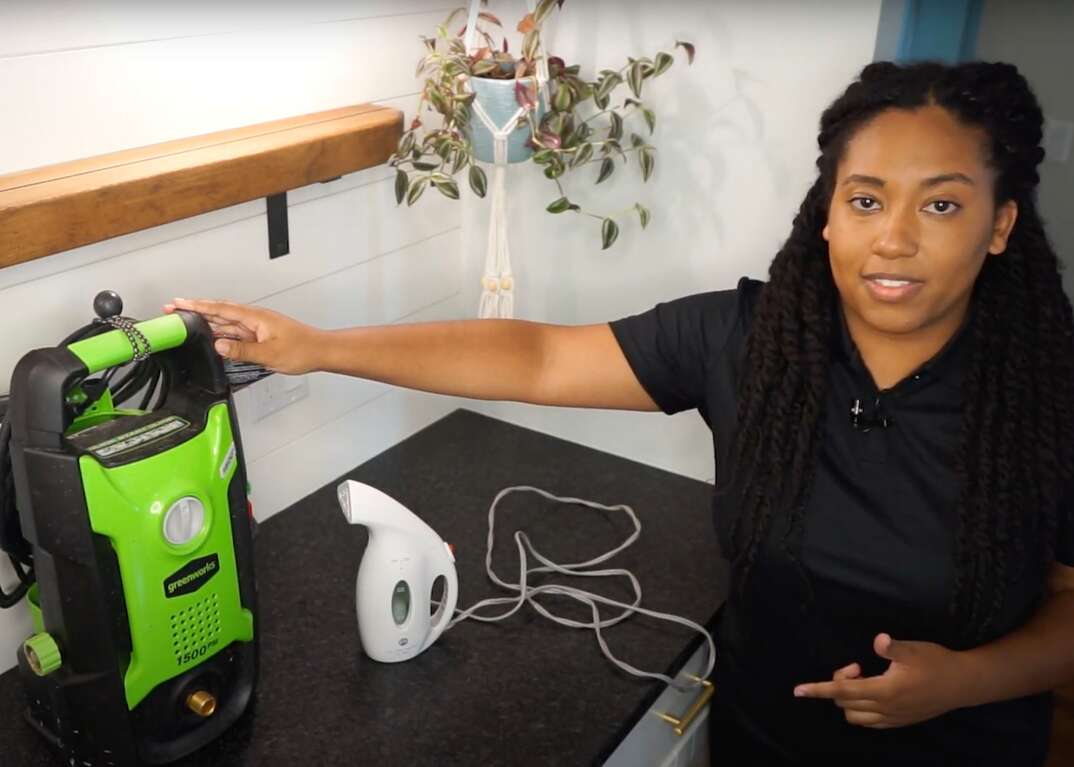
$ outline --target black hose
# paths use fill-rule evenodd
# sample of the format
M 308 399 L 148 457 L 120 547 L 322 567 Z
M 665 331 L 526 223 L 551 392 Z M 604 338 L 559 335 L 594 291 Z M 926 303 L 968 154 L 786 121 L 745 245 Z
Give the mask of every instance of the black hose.
M 117 394 L 121 391 L 132 381 L 140 369 L 138 365 L 132 365 L 120 378 L 118 382 L 114 386 L 110 385 L 111 390 Z M 118 370 L 118 368 L 114 368 L 113 370 Z
M 155 359 L 151 357 L 144 361 L 149 371 L 148 381 L 144 395 L 139 406 L 139 410 L 146 410 L 151 402 L 159 381 L 161 374 L 159 362 Z
M 151 360 L 146 360 L 134 364 L 130 373 L 123 382 L 112 389 L 113 404 L 117 406 L 134 396 L 150 383 L 152 373 Z
M 104 386 L 110 386 L 111 379 L 113 378 L 115 373 L 118 371 L 119 367 L 114 367 L 107 370 L 105 374 L 101 379 Z
M 8 609 L 19 603 L 25 596 L 28 591 L 35 581 L 35 576 L 31 568 L 28 572 L 23 569 L 20 562 L 12 555 L 7 555 L 12 566 L 19 578 L 19 583 L 12 592 L 8 593 L 3 591 L 2 587 L 0 587 L 0 609 Z
M 19 579 L 19 583 L 13 591 L 8 594 L 0 585 L 0 608 L 6 609 L 18 603 L 25 595 L 34 580 L 32 569 L 32 557 L 29 552 L 29 546 L 22 537 L 18 521 L 18 513 L 15 503 L 15 493 L 9 452 L 11 432 L 10 422 L 5 419 L 0 425 L 0 542 L 7 553 L 15 572 Z M 24 564 L 31 569 L 27 573 L 23 568 Z
M 154 406 L 154 410 L 160 409 L 167 400 L 170 389 L 171 378 L 167 370 L 168 369 L 162 369 L 160 391 L 158 398 Z
M 141 392 L 149 387 L 153 385 L 153 373 L 147 364 L 131 383 L 121 392 L 117 392 L 113 400 L 114 404 L 118 407 L 120 403 L 131 400 Z M 138 408 L 144 410 L 145 406 Z

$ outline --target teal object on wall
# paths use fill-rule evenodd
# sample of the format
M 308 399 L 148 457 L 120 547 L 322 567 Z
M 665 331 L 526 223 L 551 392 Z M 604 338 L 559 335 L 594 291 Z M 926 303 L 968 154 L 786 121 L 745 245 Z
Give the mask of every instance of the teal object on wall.
M 902 62 L 925 60 L 937 60 L 953 63 L 974 59 L 983 4 L 983 0 L 904 0 L 905 7 L 902 16 L 896 60 Z
M 500 80 L 487 78 L 471 77 L 469 82 L 479 102 L 493 123 L 498 126 L 505 126 L 519 108 L 515 93 L 515 80 Z M 493 136 L 476 113 L 472 113 L 468 133 L 476 159 L 490 163 L 495 161 Z M 529 123 L 524 116 L 507 140 L 507 159 L 509 163 L 522 162 L 534 153 L 528 142 L 530 135 Z M 538 125 L 544 114 L 544 99 L 540 97 L 536 117 Z

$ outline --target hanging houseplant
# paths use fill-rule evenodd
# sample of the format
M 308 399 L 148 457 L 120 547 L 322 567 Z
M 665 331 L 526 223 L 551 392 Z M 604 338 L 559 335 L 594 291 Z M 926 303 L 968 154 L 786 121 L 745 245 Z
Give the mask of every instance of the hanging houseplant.
M 475 160 L 494 164 L 493 200 L 481 316 L 511 316 L 510 293 L 513 287 L 507 251 L 503 177 L 505 164 L 532 161 L 556 187 L 555 197 L 546 208 L 550 214 L 576 213 L 599 221 L 602 250 L 611 246 L 618 238 L 622 213 L 636 214 L 643 229 L 648 225 L 652 213 L 640 203 L 613 215 L 586 210 L 569 198 L 564 186 L 567 175 L 589 173 L 597 185 L 611 177 L 619 164 L 627 164 L 633 154 L 643 183 L 653 175 L 657 150 L 646 140 L 655 130 L 656 114 L 641 98 L 648 81 L 665 73 L 674 63 L 674 55 L 661 51 L 652 58 L 631 58 L 618 70 L 604 69 L 593 79 L 583 79 L 578 65 L 569 66 L 559 57 L 546 55 L 540 38 L 543 25 L 563 0 L 528 0 L 529 11 L 516 27 L 523 36 L 518 56 L 513 55 L 499 19 L 483 9 L 484 3 L 472 0 L 469 8 L 456 9 L 436 31 L 436 36 L 422 38 L 427 50 L 416 71 L 423 80 L 418 112 L 388 162 L 396 168 L 395 191 L 397 203 L 413 205 L 430 185 L 452 200 L 461 196 L 457 175 L 465 170 L 472 192 L 485 198 L 489 185 L 487 174 Z M 693 62 L 694 45 L 682 41 L 674 43 Z M 455 33 L 448 31 L 466 14 L 466 24 Z

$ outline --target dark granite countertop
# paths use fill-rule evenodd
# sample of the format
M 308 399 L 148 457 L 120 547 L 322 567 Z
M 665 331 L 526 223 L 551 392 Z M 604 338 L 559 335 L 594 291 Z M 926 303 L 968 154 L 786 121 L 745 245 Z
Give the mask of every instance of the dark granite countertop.
M 662 685 L 625 676 L 602 656 L 593 633 L 554 625 L 527 607 L 502 623 L 462 622 L 416 659 L 400 664 L 378 664 L 360 653 L 354 602 L 355 575 L 366 540 L 365 528 L 348 526 L 337 506 L 334 481 L 262 524 L 256 542 L 261 638 L 261 672 L 254 707 L 221 739 L 175 765 L 179 767 L 307 765 L 495 766 L 600 765 L 661 693 Z M 609 565 L 631 569 L 641 581 L 644 607 L 709 622 L 726 593 L 726 564 L 719 556 L 710 516 L 710 485 L 460 409 L 345 475 L 379 488 L 413 510 L 456 547 L 461 608 L 489 596 L 502 596 L 483 569 L 488 507 L 498 490 L 511 485 L 533 485 L 558 495 L 633 506 L 642 524 L 641 538 Z M 510 535 L 524 528 L 540 551 L 560 563 L 588 559 L 617 545 L 632 529 L 626 514 L 558 506 L 529 493 L 505 498 L 498 511 L 495 569 L 505 580 L 517 578 L 517 553 Z M 699 635 L 669 623 L 636 616 L 605 632 L 611 649 L 639 668 L 675 673 L 702 641 Z M 0 765 L 49 767 L 61 763 L 21 718 L 21 691 L 14 670 L 0 676 Z M 575 585 L 626 600 L 630 586 L 610 579 L 580 579 Z M 568 600 L 547 598 L 551 608 L 588 620 L 590 614 Z

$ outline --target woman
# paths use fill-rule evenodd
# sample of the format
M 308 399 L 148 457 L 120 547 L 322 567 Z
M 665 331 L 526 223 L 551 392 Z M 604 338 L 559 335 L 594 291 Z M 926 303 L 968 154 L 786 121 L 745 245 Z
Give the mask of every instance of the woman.
M 732 561 L 733 588 L 719 620 L 712 753 L 719 764 L 854 764 L 1041 765 L 1048 749 L 1052 688 L 1074 677 L 1074 525 L 1071 521 L 1074 432 L 1074 320 L 1035 204 L 1042 114 L 1024 78 L 1009 64 L 871 64 L 822 115 L 817 177 L 764 284 L 743 278 L 737 288 L 684 298 L 609 324 L 569 327 L 510 321 L 484 321 L 319 331 L 269 311 L 225 303 L 176 300 L 174 306 L 203 313 L 213 325 L 221 354 L 291 374 L 323 369 L 446 394 L 567 406 L 677 411 L 696 407 L 713 430 L 718 475 L 714 509 L 720 545 Z

